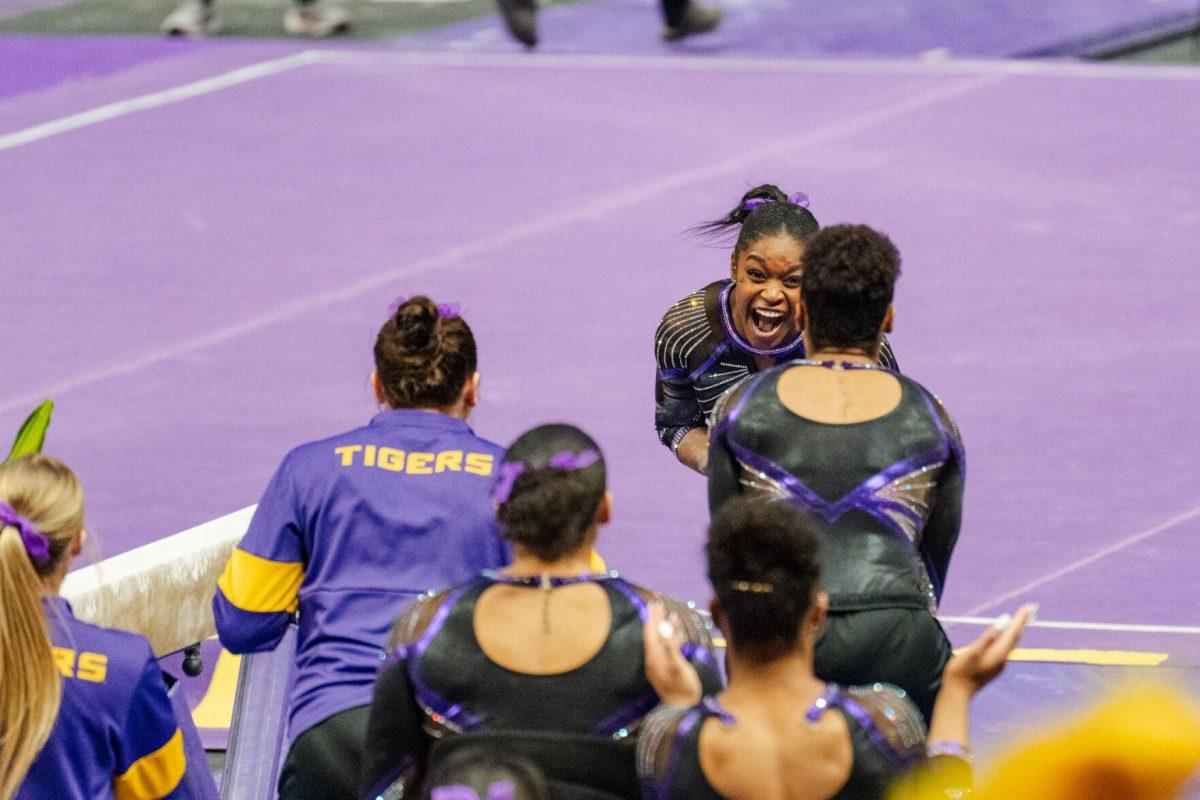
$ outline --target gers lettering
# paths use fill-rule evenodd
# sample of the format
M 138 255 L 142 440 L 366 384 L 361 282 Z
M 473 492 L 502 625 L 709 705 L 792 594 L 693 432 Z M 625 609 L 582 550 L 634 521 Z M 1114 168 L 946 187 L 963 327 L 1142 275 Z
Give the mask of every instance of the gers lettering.
M 427 475 L 451 472 L 463 472 L 483 476 L 492 475 L 494 468 L 494 457 L 489 454 L 453 450 L 434 452 L 409 452 L 389 447 L 378 447 L 374 445 L 348 445 L 335 448 L 334 452 L 339 458 L 340 465 L 347 468 L 356 465 L 413 475 Z
M 107 673 L 107 656 L 99 653 L 87 652 L 76 653 L 73 649 L 57 647 L 52 648 L 54 661 L 60 673 L 67 678 L 76 678 L 80 680 L 97 683 L 104 683 Z

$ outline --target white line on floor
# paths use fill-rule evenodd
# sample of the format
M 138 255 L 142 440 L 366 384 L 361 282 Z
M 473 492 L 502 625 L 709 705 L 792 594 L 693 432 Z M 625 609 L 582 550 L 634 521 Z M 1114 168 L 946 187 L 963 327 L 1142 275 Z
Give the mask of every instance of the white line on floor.
M 210 93 L 316 62 L 315 51 L 305 51 L 285 57 L 253 64 L 176 87 L 118 101 L 0 136 L 0 152 L 35 142 L 60 134 L 137 112 L 162 106 Z
M 1024 585 L 975 606 L 967 611 L 965 616 L 976 616 L 996 606 L 1026 594 L 1037 588 L 1054 581 L 1104 558 L 1187 521 L 1200 517 L 1200 505 L 1190 510 L 1174 516 L 1158 525 L 1125 538 L 1094 553 L 1031 581 Z
M 1094 79 L 1178 80 L 1200 80 L 1200 68 L 1149 64 L 1121 65 L 1111 63 L 1041 60 L 878 60 L 804 59 L 683 56 L 638 56 L 603 54 L 543 54 L 423 51 L 374 52 L 326 50 L 314 51 L 316 60 L 325 64 L 359 64 L 372 65 L 482 67 L 544 69 L 588 69 L 729 72 L 823 73 L 840 74 L 949 76 L 975 75 L 1036 76 Z
M 57 398 L 69 391 L 207 348 L 294 318 L 311 315 L 313 311 L 361 295 L 413 274 L 478 259 L 482 255 L 526 241 L 573 223 L 593 221 L 608 214 L 698 182 L 744 172 L 767 160 L 810 150 L 815 146 L 854 135 L 882 122 L 915 112 L 1001 81 L 1002 76 L 986 76 L 955 81 L 805 133 L 783 137 L 718 162 L 670 173 L 642 184 L 590 199 L 568 200 L 558 212 L 541 215 L 533 222 L 518 224 L 489 237 L 449 247 L 437 255 L 365 277 L 340 288 L 291 301 L 258 316 L 167 347 L 147 352 L 126 361 L 90 371 L 0 402 L 0 413 L 21 410 L 50 396 Z
M 1038 628 L 1145 633 L 1156 633 L 1200 635 L 1200 626 L 1181 626 L 1169 625 L 1080 622 L 1037 620 L 1029 626 Z M 960 616 L 938 616 L 939 620 L 944 623 L 981 625 L 991 625 L 996 619 L 992 617 Z

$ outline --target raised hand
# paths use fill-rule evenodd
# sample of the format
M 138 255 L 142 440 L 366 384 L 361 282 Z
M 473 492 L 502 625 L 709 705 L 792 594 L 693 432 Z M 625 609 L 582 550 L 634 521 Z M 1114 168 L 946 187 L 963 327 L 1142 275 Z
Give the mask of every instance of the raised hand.
M 655 602 L 650 605 L 647 618 L 643 628 L 646 674 L 648 680 L 664 704 L 680 706 L 690 706 L 698 703 L 702 695 L 700 678 L 695 669 L 682 655 L 683 636 L 668 619 L 666 610 L 661 603 Z

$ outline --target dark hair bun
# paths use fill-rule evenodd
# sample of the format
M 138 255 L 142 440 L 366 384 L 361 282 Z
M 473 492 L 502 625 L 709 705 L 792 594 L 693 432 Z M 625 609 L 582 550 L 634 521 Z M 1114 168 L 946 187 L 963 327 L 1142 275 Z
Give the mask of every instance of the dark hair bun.
M 376 370 L 389 405 L 393 408 L 445 409 L 453 405 L 476 369 L 477 363 L 475 340 L 467 323 L 459 316 L 442 317 L 437 304 L 427 296 L 418 295 L 403 302 L 381 328 L 377 336 L 374 348 Z
M 395 314 L 395 322 L 398 342 L 405 350 L 422 351 L 430 347 L 434 340 L 439 317 L 438 307 L 426 296 L 418 296 L 408 300 L 400 305 Z

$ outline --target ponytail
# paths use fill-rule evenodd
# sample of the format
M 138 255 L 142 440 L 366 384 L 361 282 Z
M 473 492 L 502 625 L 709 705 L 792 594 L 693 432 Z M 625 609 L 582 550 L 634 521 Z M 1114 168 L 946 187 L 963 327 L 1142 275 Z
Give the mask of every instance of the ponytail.
M 56 722 L 61 700 L 61 680 L 53 655 L 49 628 L 42 604 L 43 579 L 57 570 L 82 528 L 82 492 L 75 476 L 65 465 L 51 457 L 35 454 L 0 465 L 0 501 L 26 520 L 46 540 L 49 558 L 35 561 L 29 550 L 29 536 L 22 536 L 21 524 L 0 523 L 0 800 L 12 800 Z
M 765 236 L 786 232 L 801 243 L 820 229 L 819 223 L 807 207 L 809 200 L 807 195 L 800 193 L 789 196 L 775 184 L 765 184 L 751 189 L 744 194 L 737 206 L 720 219 L 700 224 L 694 229 L 698 234 L 721 238 L 735 230 L 738 234 L 734 253 L 742 251 L 751 243 Z
M 41 602 L 41 585 L 17 528 L 7 525 L 0 533 L 0 685 L 3 689 L 0 693 L 0 800 L 10 800 L 22 783 L 29 768 L 49 736 L 57 716 L 61 698 L 61 682 L 52 654 L 49 630 Z

